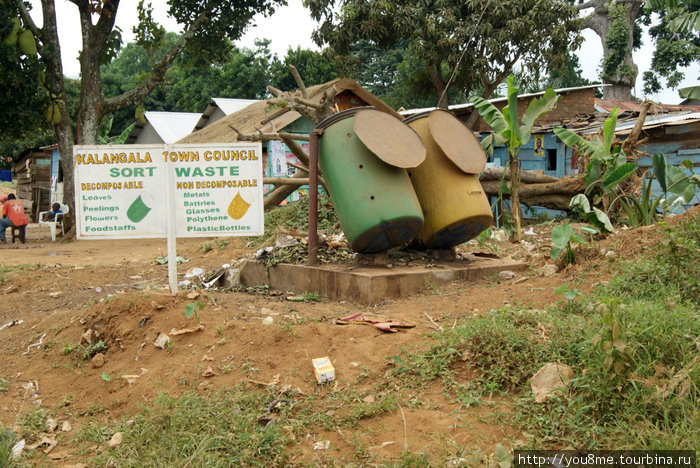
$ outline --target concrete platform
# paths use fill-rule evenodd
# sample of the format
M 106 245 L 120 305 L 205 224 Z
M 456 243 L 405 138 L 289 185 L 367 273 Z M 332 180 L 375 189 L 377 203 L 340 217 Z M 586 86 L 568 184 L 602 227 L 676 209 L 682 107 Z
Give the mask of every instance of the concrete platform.
M 297 294 L 316 291 L 323 297 L 335 300 L 343 300 L 370 305 L 379 303 L 387 299 L 401 297 L 438 284 L 447 283 L 457 280 L 473 280 L 496 274 L 503 270 L 522 271 L 527 269 L 527 263 L 507 260 L 475 257 L 473 260 L 439 264 L 433 267 L 417 266 L 372 267 L 329 264 L 314 266 L 286 264 L 280 264 L 270 267 L 268 275 L 265 264 L 253 261 L 246 262 L 240 269 L 240 283 L 245 286 L 259 286 L 266 285 L 275 290 L 291 291 Z

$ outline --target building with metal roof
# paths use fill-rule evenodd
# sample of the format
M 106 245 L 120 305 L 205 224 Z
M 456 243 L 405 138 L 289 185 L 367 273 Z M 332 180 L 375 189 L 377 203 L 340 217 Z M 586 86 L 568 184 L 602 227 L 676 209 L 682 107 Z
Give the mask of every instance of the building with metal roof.
M 146 122 L 143 126 L 137 122 L 126 141 L 127 144 L 151 144 L 174 143 L 192 132 L 200 118 L 201 114 L 197 113 L 171 112 L 162 112 L 146 111 L 144 115 Z

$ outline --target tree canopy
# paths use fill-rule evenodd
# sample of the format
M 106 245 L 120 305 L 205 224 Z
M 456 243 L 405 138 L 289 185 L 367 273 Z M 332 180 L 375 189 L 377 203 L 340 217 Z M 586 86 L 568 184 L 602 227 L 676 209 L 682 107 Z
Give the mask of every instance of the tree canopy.
M 36 53 L 25 53 L 19 43 L 19 36 L 23 34 L 19 20 L 19 10 L 17 6 L 6 2 L 0 2 L 0 72 L 3 84 L 0 88 L 0 107 L 4 110 L 0 115 L 0 139 L 9 138 L 20 138 L 30 129 L 41 125 L 45 115 L 45 109 L 48 99 L 48 93 L 42 90 L 41 84 L 44 77 L 44 67 Z
M 410 51 L 420 69 L 412 72 L 423 72 L 429 76 L 440 106 L 446 106 L 449 100 L 446 88 L 453 86 L 462 94 L 470 94 L 477 90 L 486 96 L 491 94 L 517 64 L 525 71 L 536 77 L 548 67 L 557 68 L 564 63 L 565 52 L 578 43 L 576 11 L 568 2 L 556 0 L 426 0 L 419 2 L 404 0 L 385 2 L 374 0 L 309 0 L 313 18 L 321 21 L 321 25 L 314 33 L 314 38 L 319 45 L 328 44 L 333 53 L 343 56 L 349 54 L 352 45 L 363 39 L 385 49 L 393 48 L 401 39 L 408 42 Z
M 649 34 L 657 44 L 652 57 L 651 70 L 644 73 L 644 93 L 658 93 L 664 87 L 661 80 L 665 80 L 666 87 L 677 88 L 685 76 L 681 68 L 700 62 L 700 37 L 697 33 L 700 29 L 700 1 L 696 0 L 684 1 L 670 0 L 666 2 L 655 1 L 649 2 L 644 7 L 648 13 L 658 13 L 661 22 L 650 27 Z
M 121 43 L 121 31 L 114 27 L 120 0 L 69 0 L 77 6 L 81 24 L 82 46 L 80 57 L 81 86 L 79 104 L 75 117 L 75 139 L 72 124 L 73 118 L 66 104 L 66 89 L 60 52 L 61 47 L 58 35 L 55 0 L 41 0 L 42 28 L 38 28 L 25 3 L 21 0 L 7 0 L 18 7 L 23 28 L 31 32 L 37 45 L 39 55 L 45 66 L 45 82 L 54 112 L 54 124 L 66 185 L 65 201 L 71 205 L 73 201 L 72 143 L 87 144 L 95 143 L 102 118 L 115 111 L 143 101 L 152 89 L 163 80 L 169 67 L 185 50 L 209 61 L 220 60 L 227 52 L 231 41 L 238 39 L 256 13 L 270 13 L 285 0 L 211 0 L 204 2 L 193 0 L 168 0 L 169 13 L 185 29 L 176 43 L 166 48 L 165 30 L 153 20 L 153 8 L 142 0 L 138 6 L 139 24 L 134 28 L 139 44 L 147 49 L 152 58 L 149 68 L 135 85 L 120 95 L 105 97 L 101 76 L 101 66 L 112 58 Z
M 700 38 L 692 32 L 692 25 L 697 23 L 700 9 L 700 0 L 588 0 L 584 2 L 580 0 L 576 6 L 581 11 L 585 11 L 586 15 L 583 19 L 583 27 L 592 29 L 600 37 L 604 54 L 602 65 L 601 78 L 603 82 L 612 85 L 604 89 L 605 99 L 631 100 L 638 73 L 638 68 L 633 59 L 632 53 L 642 45 L 642 26 L 649 27 L 649 34 L 655 45 L 652 60 L 651 70 L 644 73 L 644 93 L 655 93 L 662 89 L 662 79 L 670 87 L 677 87 L 685 74 L 679 69 L 700 61 Z M 654 19 L 658 14 L 658 22 Z

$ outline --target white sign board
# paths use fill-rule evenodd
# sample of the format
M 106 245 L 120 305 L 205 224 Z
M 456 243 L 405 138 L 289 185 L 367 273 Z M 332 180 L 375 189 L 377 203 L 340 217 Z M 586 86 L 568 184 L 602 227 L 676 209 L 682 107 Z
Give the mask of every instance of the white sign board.
M 261 143 L 233 143 L 235 144 L 74 146 L 74 150 L 77 238 L 97 239 L 150 238 L 167 237 L 169 233 L 182 237 L 252 236 L 264 234 Z

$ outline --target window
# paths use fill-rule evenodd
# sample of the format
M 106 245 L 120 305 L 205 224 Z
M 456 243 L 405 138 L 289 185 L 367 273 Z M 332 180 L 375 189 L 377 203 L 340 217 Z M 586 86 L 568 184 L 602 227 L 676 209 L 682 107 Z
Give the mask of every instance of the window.
M 556 171 L 557 169 L 557 150 L 555 149 L 547 149 L 546 152 L 546 170 L 551 171 Z

